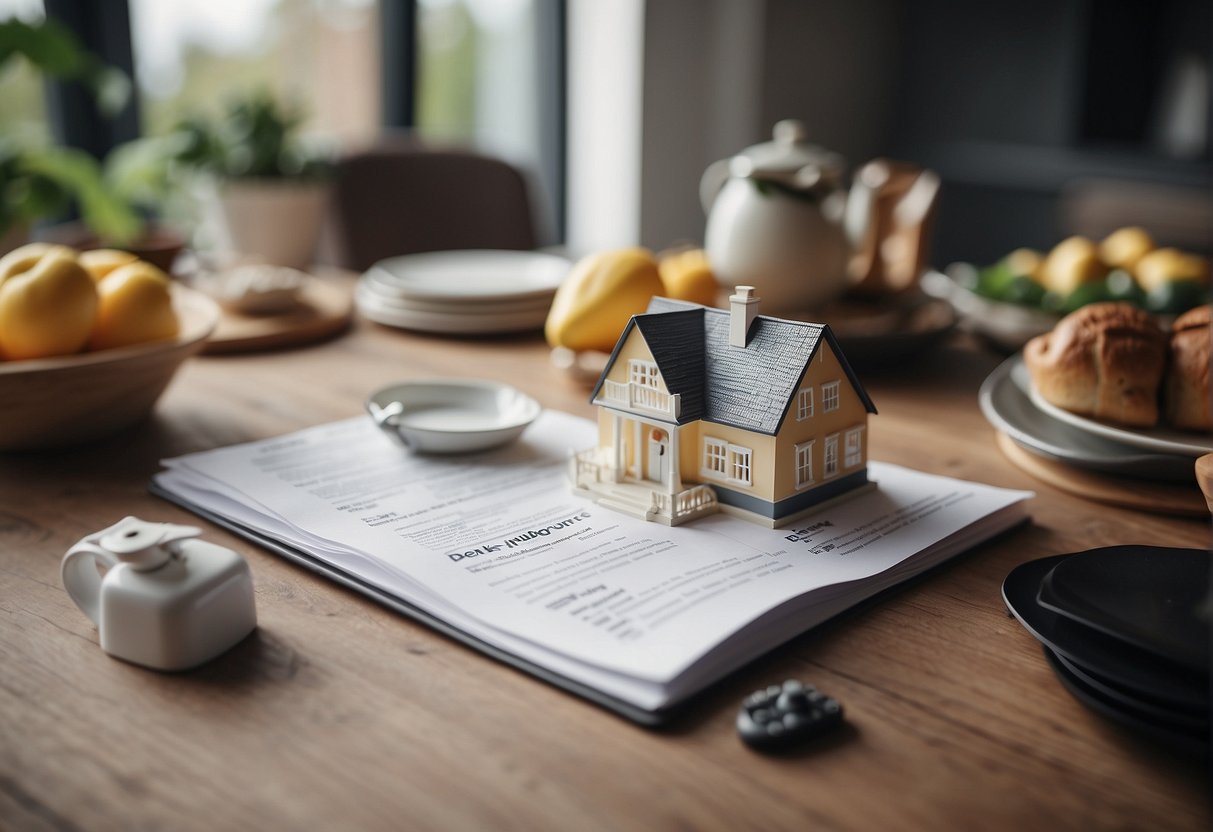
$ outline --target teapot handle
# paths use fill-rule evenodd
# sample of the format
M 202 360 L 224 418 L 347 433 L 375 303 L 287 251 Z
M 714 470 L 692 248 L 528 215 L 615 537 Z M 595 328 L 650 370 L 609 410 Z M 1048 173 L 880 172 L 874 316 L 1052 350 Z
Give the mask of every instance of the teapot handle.
M 730 159 L 722 159 L 714 162 L 708 166 L 701 178 L 699 186 L 699 196 L 705 214 L 709 214 L 716 197 L 728 180 L 730 175 Z
M 129 516 L 114 525 L 85 537 L 75 544 L 65 555 L 61 565 L 61 577 L 68 594 L 77 605 L 94 623 L 99 625 L 99 600 L 102 577 L 99 566 L 110 569 L 124 562 L 136 571 L 146 571 L 158 568 L 177 556 L 176 542 L 201 535 L 201 529 L 190 526 L 148 522 Z
M 74 602 L 95 625 L 99 625 L 99 605 L 102 576 L 97 569 L 100 564 L 108 569 L 114 567 L 120 562 L 115 555 L 86 538 L 75 545 L 65 555 L 61 565 L 61 577 L 65 588 Z

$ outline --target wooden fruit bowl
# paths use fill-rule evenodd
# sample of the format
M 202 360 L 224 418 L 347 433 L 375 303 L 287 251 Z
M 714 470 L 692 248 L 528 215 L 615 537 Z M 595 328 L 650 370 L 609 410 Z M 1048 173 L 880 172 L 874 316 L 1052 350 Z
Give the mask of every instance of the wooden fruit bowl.
M 176 284 L 172 287 L 174 308 L 182 325 L 177 339 L 54 358 L 0 362 L 0 450 L 25 450 L 75 444 L 101 437 L 135 423 L 148 414 L 184 360 L 200 350 L 219 320 L 220 312 L 215 302 L 198 292 Z

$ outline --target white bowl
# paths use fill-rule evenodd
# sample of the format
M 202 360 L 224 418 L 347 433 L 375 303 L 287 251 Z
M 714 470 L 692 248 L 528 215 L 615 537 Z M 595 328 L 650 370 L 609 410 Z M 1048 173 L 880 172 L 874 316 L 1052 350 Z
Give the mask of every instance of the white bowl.
M 97 438 L 133 424 L 147 415 L 183 361 L 198 351 L 217 324 L 221 313 L 215 303 L 200 293 L 175 284 L 172 288 L 174 306 L 181 324 L 178 338 L 62 357 L 0 362 L 0 450 L 22 450 L 74 444 Z
M 500 446 L 515 440 L 540 413 L 541 408 L 534 399 L 506 384 L 480 380 L 429 380 L 402 382 L 376 391 L 367 402 L 367 410 L 378 426 L 394 440 L 411 450 L 428 453 L 462 453 Z

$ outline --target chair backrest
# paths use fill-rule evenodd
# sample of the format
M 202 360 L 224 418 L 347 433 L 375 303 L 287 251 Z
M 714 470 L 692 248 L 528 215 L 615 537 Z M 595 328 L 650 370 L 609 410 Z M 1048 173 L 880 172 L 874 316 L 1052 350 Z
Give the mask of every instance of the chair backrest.
M 426 148 L 411 144 L 381 146 L 349 154 L 339 162 L 332 204 L 332 253 L 338 265 L 361 272 L 385 257 L 428 251 L 467 249 L 533 249 L 536 245 L 535 223 L 527 182 L 519 170 L 502 160 L 460 150 Z

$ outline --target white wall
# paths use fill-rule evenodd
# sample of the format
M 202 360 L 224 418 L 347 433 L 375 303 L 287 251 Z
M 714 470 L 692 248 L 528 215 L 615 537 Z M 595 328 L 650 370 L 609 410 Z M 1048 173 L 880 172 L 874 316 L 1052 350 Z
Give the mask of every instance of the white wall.
M 882 151 L 893 108 L 897 0 L 571 0 L 569 6 L 569 245 L 573 252 L 640 244 L 659 250 L 680 242 L 702 243 L 705 217 L 698 198 L 698 179 L 709 163 L 769 137 L 775 120 L 798 117 L 808 125 L 811 139 L 847 156 L 853 168 Z
M 574 255 L 599 249 L 635 245 L 640 236 L 641 124 L 644 26 L 644 0 L 570 0 L 568 7 L 568 208 L 566 245 Z

